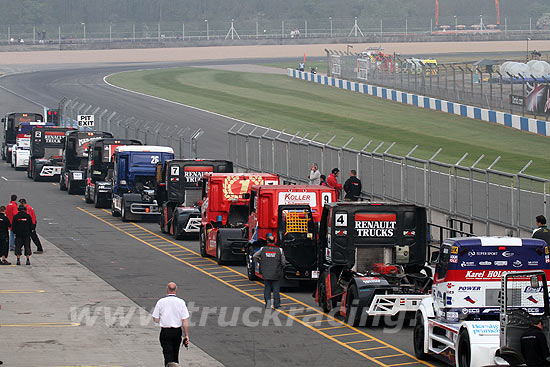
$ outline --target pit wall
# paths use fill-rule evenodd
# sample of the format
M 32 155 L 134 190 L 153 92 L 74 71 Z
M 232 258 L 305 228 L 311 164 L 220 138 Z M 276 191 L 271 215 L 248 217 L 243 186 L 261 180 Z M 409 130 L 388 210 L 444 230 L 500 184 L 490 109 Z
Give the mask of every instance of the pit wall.
M 294 78 L 312 82 L 323 85 L 330 86 L 345 90 L 373 96 L 418 107 L 424 108 L 470 118 L 498 124 L 519 130 L 546 136 L 550 136 L 550 122 L 525 117 L 502 112 L 475 107 L 410 93 L 400 91 L 396 90 L 327 76 L 305 72 L 287 68 L 288 76 Z

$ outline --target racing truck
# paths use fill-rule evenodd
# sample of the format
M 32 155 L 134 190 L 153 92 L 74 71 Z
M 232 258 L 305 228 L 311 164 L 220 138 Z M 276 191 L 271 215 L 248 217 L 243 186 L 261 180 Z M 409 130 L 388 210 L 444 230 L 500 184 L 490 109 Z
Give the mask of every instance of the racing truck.
M 189 237 L 198 237 L 200 229 L 201 219 L 199 205 L 202 200 L 200 182 L 205 172 L 212 172 L 233 173 L 233 162 L 222 160 L 194 159 L 174 159 L 166 161 L 162 164 L 158 162 L 157 167 L 155 195 L 161 211 L 160 228 L 163 233 L 169 233 L 176 239 L 181 239 Z
M 349 323 L 354 325 L 363 324 L 374 317 L 394 317 L 404 311 L 406 316 L 413 316 L 423 299 L 427 297 L 432 283 L 431 277 L 432 271 L 426 264 L 428 245 L 426 209 L 415 205 L 390 203 L 339 202 L 326 204 L 323 209 L 319 233 L 319 258 L 320 270 L 315 297 L 320 307 L 326 312 L 338 306 L 337 312 Z
M 80 194 L 84 194 L 86 183 L 86 167 L 88 160 L 88 149 L 91 142 L 101 138 L 112 138 L 112 134 L 108 132 L 94 131 L 78 131 L 72 130 L 66 132 L 64 140 L 62 167 L 59 183 L 60 190 L 67 191 L 69 195 Z
M 413 333 L 414 352 L 417 358 L 422 359 L 432 356 L 449 364 L 459 367 L 478 367 L 499 364 L 511 354 L 505 347 L 496 354 L 500 347 L 518 346 L 521 333 L 516 322 L 507 316 L 509 308 L 520 308 L 528 314 L 547 314 L 548 296 L 547 284 L 529 284 L 525 271 L 542 270 L 548 276 L 550 268 L 549 248 L 544 241 L 537 239 L 527 239 L 507 237 L 472 237 L 468 238 L 451 238 L 444 241 L 440 247 L 431 295 L 423 299 L 416 313 L 416 321 Z M 500 334 L 501 325 L 500 320 L 504 317 L 509 323 L 509 333 Z M 513 344 L 507 339 L 512 332 L 517 339 Z M 510 276 L 517 273 L 518 277 Z M 503 286 L 507 289 L 503 293 Z
M 167 160 L 174 159 L 174 153 L 172 148 L 162 146 L 129 145 L 116 147 L 114 155 L 114 163 L 111 194 L 112 200 L 111 208 L 113 217 L 121 216 L 123 221 L 136 220 L 143 220 L 147 218 L 152 218 L 157 219 L 160 214 L 154 191 L 156 169 L 157 163 L 163 163 Z
M 201 223 L 199 240 L 201 257 L 214 256 L 218 264 L 222 265 L 230 261 L 240 261 L 244 262 L 248 240 L 246 233 L 246 228 L 248 224 L 250 192 L 253 185 L 279 185 L 279 178 L 277 174 L 257 173 L 205 173 L 202 180 L 202 192 L 203 202 L 201 206 Z
M 12 151 L 11 166 L 17 170 L 26 170 L 28 166 L 28 162 L 30 154 L 30 141 L 32 128 L 35 126 L 53 126 L 53 124 L 40 122 L 24 122 L 19 125 L 15 145 L 12 146 Z
M 277 245 L 283 249 L 287 263 L 284 267 L 280 286 L 287 287 L 298 287 L 301 281 L 317 280 L 319 274 L 317 262 L 317 232 L 324 204 L 336 202 L 336 189 L 325 186 L 303 185 L 264 185 L 262 186 L 253 186 L 250 195 L 250 204 L 248 224 L 248 244 L 246 252 L 248 279 L 255 280 L 262 277 L 259 270 L 260 265 L 253 257 L 254 253 L 267 243 L 266 238 L 269 233 L 275 236 Z
M 64 142 L 65 132 L 75 129 L 71 128 L 65 128 L 54 126 L 34 126 L 31 132 L 30 154 L 27 172 L 27 176 L 35 181 L 44 180 L 51 180 L 58 181 L 62 168 L 62 153 Z
M 141 141 L 133 139 L 101 138 L 90 142 L 88 149 L 88 158 L 86 170 L 86 183 L 84 191 L 84 196 L 86 203 L 93 203 L 96 208 L 111 208 L 112 179 L 114 165 L 113 158 L 115 150 L 118 146 L 133 145 L 142 145 Z
M 7 163 L 11 163 L 12 155 L 12 147 L 16 142 L 18 132 L 18 128 L 21 123 L 28 122 L 43 122 L 44 120 L 43 116 L 38 113 L 25 113 L 13 112 L 5 115 L 1 120 L 3 126 L 2 147 L 1 153 L 2 159 L 6 161 Z

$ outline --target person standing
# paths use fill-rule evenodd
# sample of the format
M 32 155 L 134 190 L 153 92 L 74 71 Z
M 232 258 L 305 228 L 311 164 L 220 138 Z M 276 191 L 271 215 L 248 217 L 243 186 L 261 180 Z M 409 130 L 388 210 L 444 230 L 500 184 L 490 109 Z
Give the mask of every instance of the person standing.
M 264 283 L 264 292 L 265 308 L 267 308 L 271 299 L 271 293 L 273 293 L 273 305 L 276 310 L 280 307 L 280 280 L 283 274 L 283 269 L 286 263 L 285 255 L 283 250 L 275 244 L 275 239 L 272 234 L 268 234 L 266 239 L 268 244 L 254 254 L 254 258 L 260 265 L 260 273 L 262 276 Z
M 542 329 L 542 323 L 537 319 L 522 335 L 520 341 L 521 349 L 521 353 L 524 357 L 527 367 L 537 367 L 550 366 L 550 353 L 545 334 Z
M 544 215 L 540 215 L 536 217 L 536 219 L 537 229 L 534 230 L 532 234 L 532 238 L 542 239 L 543 240 L 549 245 L 550 245 L 550 230 L 546 225 L 547 221 Z
M 36 228 L 37 222 L 36 215 L 34 210 L 28 203 L 27 205 L 26 199 L 23 198 L 19 200 L 20 205 L 24 205 L 27 209 L 27 213 L 31 216 L 32 220 L 32 226 L 31 239 L 37 248 L 36 254 L 40 254 L 43 253 L 43 248 L 40 240 L 36 232 Z
M 337 191 L 337 201 L 339 197 L 340 196 L 340 192 L 342 189 L 342 185 L 338 183 L 338 182 L 337 178 L 339 174 L 339 169 L 337 168 L 333 168 L 335 169 L 332 169 L 331 173 L 327 179 L 327 183 L 329 187 L 334 187 Z
M 32 219 L 26 211 L 26 207 L 24 205 L 20 205 L 18 209 L 20 211 L 14 216 L 12 224 L 12 229 L 15 234 L 15 254 L 17 258 L 17 262 L 16 265 L 21 265 L 20 260 L 22 253 L 22 249 L 24 249 L 24 254 L 26 258 L 26 265 L 31 265 L 30 261 L 30 257 L 32 253 L 30 245 L 31 237 L 30 239 L 32 228 Z
M 344 190 L 346 194 L 343 200 L 350 201 L 358 201 L 361 195 L 362 189 L 362 184 L 360 180 L 355 176 L 357 175 L 356 170 L 350 170 L 350 176 L 344 184 Z
M 323 186 L 328 186 L 328 184 L 326 180 L 327 179 L 325 175 L 320 175 L 320 185 Z
M 13 223 L 13 217 L 18 213 L 17 196 L 18 195 L 12 194 L 10 203 L 7 205 L 6 210 L 6 215 L 11 223 Z M 10 227 L 9 246 L 10 251 L 14 251 L 15 247 L 15 236 L 12 229 Z
M 320 185 L 320 181 L 321 175 L 319 170 L 318 169 L 318 165 L 315 163 L 313 163 L 311 167 L 311 169 L 308 179 L 309 177 L 309 185 Z
M 12 264 L 6 260 L 9 254 L 9 228 L 11 227 L 11 223 L 5 214 L 6 208 L 5 206 L 0 206 L 0 255 L 2 259 L 0 261 L 0 265 L 10 265 Z
M 179 354 L 180 344 L 184 344 L 187 348 L 189 345 L 189 336 L 188 323 L 189 313 L 184 300 L 176 296 L 177 292 L 177 286 L 173 281 L 167 284 L 167 296 L 157 301 L 152 315 L 154 322 L 159 323 L 161 330 L 159 339 L 162 347 L 164 358 L 164 366 L 174 362 L 179 364 Z M 182 340 L 182 326 L 185 335 Z

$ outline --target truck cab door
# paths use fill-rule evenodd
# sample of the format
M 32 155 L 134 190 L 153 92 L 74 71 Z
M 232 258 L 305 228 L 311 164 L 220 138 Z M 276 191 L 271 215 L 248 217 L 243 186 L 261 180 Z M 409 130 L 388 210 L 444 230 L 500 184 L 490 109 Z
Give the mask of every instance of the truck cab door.
M 317 250 L 315 241 L 316 237 L 315 228 L 315 223 L 313 219 L 311 208 L 307 205 L 295 205 L 287 206 L 283 205 L 278 207 L 278 217 L 277 230 L 278 236 L 277 243 L 283 249 L 287 261 L 295 267 L 299 272 L 309 271 L 315 269 L 317 264 Z

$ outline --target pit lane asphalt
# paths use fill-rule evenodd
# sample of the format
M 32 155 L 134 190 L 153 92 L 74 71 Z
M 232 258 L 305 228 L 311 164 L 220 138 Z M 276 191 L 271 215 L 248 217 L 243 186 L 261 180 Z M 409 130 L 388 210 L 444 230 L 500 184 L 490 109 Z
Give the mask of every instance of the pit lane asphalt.
M 243 308 L 259 304 L 216 280 L 148 246 L 82 211 L 79 207 L 89 211 L 97 210 L 85 204 L 80 196 L 70 196 L 51 183 L 35 183 L 26 178 L 25 172 L 16 172 L 4 163 L 0 163 L 0 197 L 7 199 L 12 192 L 26 198 L 37 210 L 39 221 L 39 233 L 147 310 L 151 310 L 157 298 L 162 296 L 166 282 L 175 280 L 183 290 L 182 296 L 200 307 L 226 306 Z M 233 125 L 233 120 L 111 88 L 103 84 L 103 76 L 116 71 L 149 67 L 142 65 L 113 65 L 83 69 L 55 70 L 19 74 L 2 78 L 0 84 L 43 105 L 55 106 L 63 96 L 77 96 L 88 103 L 134 115 L 138 114 L 144 119 L 167 121 L 181 121 L 182 126 L 201 127 L 206 131 L 199 146 L 199 154 L 204 157 L 219 158 L 227 153 L 226 130 Z M 344 360 L 346 364 L 377 365 L 357 354 L 298 324 L 291 327 L 246 327 L 241 320 L 236 327 L 220 327 L 215 316 L 208 319 L 206 327 L 195 328 L 192 332 L 193 341 L 216 359 L 229 366 L 302 365 L 335 366 Z M 367 333 L 412 354 L 412 328 L 390 333 L 378 328 L 363 328 Z M 1 89 L 0 112 L 20 110 L 41 111 L 25 100 Z M 289 293 L 301 302 L 314 306 L 309 290 Z M 193 241 L 177 242 L 190 250 L 198 251 L 198 243 Z M 141 226 L 154 233 L 160 234 L 157 224 L 147 223 Z M 243 274 L 245 267 L 231 267 Z

